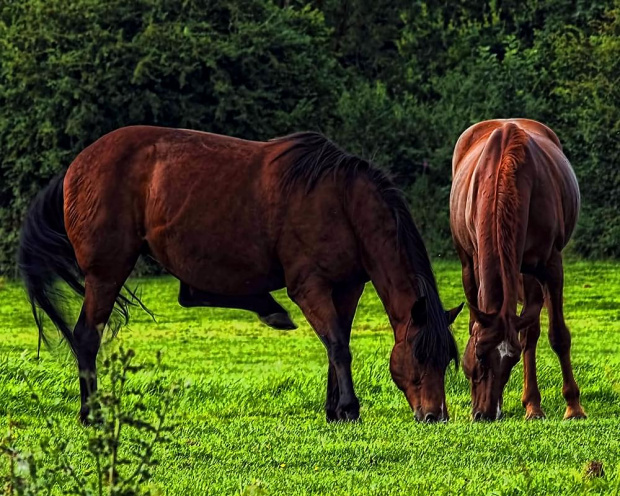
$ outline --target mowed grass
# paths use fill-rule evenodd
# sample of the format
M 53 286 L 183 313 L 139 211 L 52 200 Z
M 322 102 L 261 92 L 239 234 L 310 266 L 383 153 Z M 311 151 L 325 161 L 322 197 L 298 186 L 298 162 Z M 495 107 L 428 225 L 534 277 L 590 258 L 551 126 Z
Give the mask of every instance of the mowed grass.
M 151 485 L 170 495 L 244 494 L 615 494 L 620 493 L 620 270 L 619 264 L 577 262 L 566 265 L 565 315 L 573 337 L 573 364 L 588 419 L 584 421 L 562 421 L 561 370 L 543 331 L 538 352 L 538 374 L 547 420 L 525 421 L 521 404 L 522 366 L 516 366 L 504 396 L 505 420 L 493 423 L 471 423 L 468 384 L 461 370 L 450 370 L 447 377 L 447 398 L 451 419 L 448 424 L 424 425 L 416 423 L 403 395 L 392 382 L 387 365 L 394 337 L 383 309 L 371 285 L 367 287 L 356 316 L 352 340 L 353 376 L 361 403 L 361 423 L 326 424 L 323 411 L 327 363 L 324 349 L 298 310 L 282 292 L 277 294 L 300 326 L 297 331 L 279 332 L 261 325 L 250 313 L 215 309 L 182 309 L 176 302 L 177 283 L 172 277 L 140 281 L 144 302 L 158 314 L 154 323 L 145 314 L 134 310 L 132 324 L 104 347 L 105 354 L 120 344 L 136 350 L 138 363 L 154 364 L 158 350 L 162 352 L 163 371 L 170 381 L 188 382 L 191 386 L 182 392 L 174 416 L 175 428 L 172 442 L 157 449 L 158 465 Z M 78 470 L 88 470 L 89 462 L 78 444 L 84 441 L 84 428 L 77 423 L 78 389 L 75 366 L 66 352 L 45 350 L 36 361 L 36 330 L 21 286 L 6 282 L 0 291 L 0 426 L 4 431 L 9 416 L 20 423 L 18 445 L 32 451 L 47 430 L 23 376 L 27 375 L 42 398 L 44 412 L 55 419 L 71 443 L 68 450 Z M 464 300 L 458 262 L 437 262 L 435 269 L 444 306 L 451 307 Z M 453 325 L 461 351 L 467 339 L 467 311 Z M 149 370 L 140 371 L 130 379 L 131 388 L 149 390 Z M 602 461 L 605 473 L 602 478 L 588 478 L 585 473 L 588 462 Z M 151 391 L 153 405 L 157 404 L 157 391 Z M 0 469 L 6 473 L 7 463 L 2 461 Z

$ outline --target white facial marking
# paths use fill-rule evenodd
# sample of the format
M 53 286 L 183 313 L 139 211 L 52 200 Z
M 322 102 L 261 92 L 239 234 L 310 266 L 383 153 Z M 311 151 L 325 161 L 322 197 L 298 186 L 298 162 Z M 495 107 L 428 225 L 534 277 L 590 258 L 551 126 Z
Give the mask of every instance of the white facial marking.
M 499 403 L 498 401 L 497 407 L 496 418 L 497 420 L 500 419 L 501 415 L 501 408 Z
M 500 355 L 500 359 L 502 360 L 507 356 L 511 357 L 515 356 L 513 351 L 512 353 L 509 347 L 508 341 L 504 340 L 497 347 L 498 352 L 499 351 Z

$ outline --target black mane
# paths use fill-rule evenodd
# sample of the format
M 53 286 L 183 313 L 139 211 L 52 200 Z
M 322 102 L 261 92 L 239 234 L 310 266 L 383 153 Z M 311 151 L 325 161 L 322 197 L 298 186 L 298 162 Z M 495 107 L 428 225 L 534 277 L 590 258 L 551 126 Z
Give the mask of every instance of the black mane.
M 363 174 L 372 182 L 390 210 L 396 224 L 397 242 L 404 250 L 413 273 L 419 296 L 426 298 L 428 319 L 427 325 L 416 336 L 414 344 L 414 353 L 420 362 L 432 361 L 441 366 L 445 366 L 451 359 L 458 363 L 458 353 L 454 339 L 449 329 L 447 317 L 440 300 L 432 267 L 423 241 L 414 223 L 405 198 L 401 190 L 397 188 L 385 173 L 368 161 L 346 152 L 321 134 L 312 132 L 302 132 L 280 138 L 276 141 L 290 141 L 290 146 L 275 159 L 292 155 L 290 164 L 284 173 L 281 184 L 285 192 L 300 186 L 308 193 L 324 178 L 329 175 L 344 177 L 346 191 L 355 178 Z

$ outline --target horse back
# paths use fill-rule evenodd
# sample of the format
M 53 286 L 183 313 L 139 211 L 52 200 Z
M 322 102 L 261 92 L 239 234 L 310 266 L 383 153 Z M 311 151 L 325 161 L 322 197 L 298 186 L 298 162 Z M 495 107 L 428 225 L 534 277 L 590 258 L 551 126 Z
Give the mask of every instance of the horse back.
M 273 174 L 265 157 L 265 144 L 212 134 L 186 130 L 138 126 L 119 129 L 103 137 L 82 152 L 69 168 L 65 180 L 65 215 L 70 239 L 76 250 L 79 265 L 101 264 L 102 259 L 114 254 L 117 259 L 125 252 L 146 251 L 155 258 L 169 271 L 195 288 L 226 294 L 241 284 L 249 292 L 262 289 L 253 287 L 260 279 L 260 286 L 280 285 L 281 271 L 273 256 L 275 245 L 269 206 L 274 202 Z M 240 275 L 243 281 L 230 280 L 229 271 Z
M 343 184 L 341 174 L 327 175 L 308 192 L 301 184 L 289 190 L 283 186 L 283 178 L 291 163 L 287 152 L 296 141 L 284 138 L 268 142 L 254 142 L 194 131 L 140 126 L 120 129 L 103 137 L 81 153 L 70 167 L 65 180 L 65 213 L 70 225 L 70 239 L 78 254 L 78 262 L 85 271 L 90 266 L 111 264 L 128 257 L 133 264 L 139 252 L 148 253 L 182 281 L 199 290 L 223 295 L 257 294 L 283 287 L 291 277 L 307 277 L 309 267 L 324 279 L 339 281 L 359 276 L 361 271 L 356 240 L 343 206 Z
M 451 196 L 451 225 L 456 245 L 471 254 L 478 252 L 478 245 L 481 241 L 497 243 L 492 232 L 491 221 L 499 209 L 505 208 L 505 199 L 498 192 L 498 187 L 507 170 L 502 170 L 506 143 L 501 140 L 511 133 L 515 136 L 522 136 L 517 147 L 518 161 L 507 171 L 514 176 L 507 182 L 514 185 L 514 191 L 507 196 L 514 196 L 513 226 L 504 226 L 516 234 L 517 256 L 525 263 L 536 263 L 547 256 L 552 248 L 562 249 L 569 240 L 576 223 L 579 207 L 579 191 L 576 178 L 557 137 L 549 128 L 535 121 L 523 119 L 486 121 L 473 126 L 464 132 L 457 143 L 453 159 L 453 182 Z

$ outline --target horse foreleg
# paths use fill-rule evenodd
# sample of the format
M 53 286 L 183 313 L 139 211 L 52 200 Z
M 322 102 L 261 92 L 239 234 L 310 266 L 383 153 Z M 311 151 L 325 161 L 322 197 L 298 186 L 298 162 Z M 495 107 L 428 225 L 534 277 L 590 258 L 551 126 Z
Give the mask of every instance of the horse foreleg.
M 348 346 L 350 339 L 352 324 L 359 300 L 364 289 L 364 283 L 357 285 L 352 285 L 340 286 L 334 289 L 332 296 L 335 308 L 339 318 L 343 334 Z M 327 391 L 325 408 L 327 420 L 339 420 L 338 408 L 340 401 L 340 391 L 338 385 L 336 370 L 330 360 L 328 371 Z M 351 373 L 349 365 L 349 374 Z
M 323 281 L 317 279 L 305 280 L 302 284 L 289 289 L 289 296 L 298 305 L 326 348 L 329 362 L 328 373 L 328 386 L 326 408 L 327 421 L 340 420 L 357 420 L 359 416 L 359 402 L 354 391 L 351 369 L 352 358 L 349 345 L 351 325 L 357 300 L 361 294 L 359 288 L 339 293 L 339 289 L 333 288 Z

